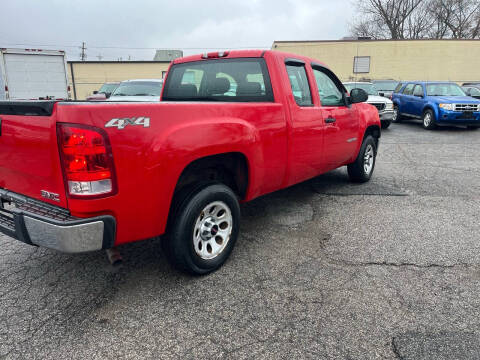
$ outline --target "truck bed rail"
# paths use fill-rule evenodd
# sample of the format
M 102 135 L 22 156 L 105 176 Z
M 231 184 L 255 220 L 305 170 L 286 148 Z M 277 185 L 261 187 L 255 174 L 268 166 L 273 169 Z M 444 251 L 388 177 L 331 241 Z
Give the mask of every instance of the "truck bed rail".
M 37 116 L 51 116 L 53 112 L 54 104 L 59 101 L 53 100 L 46 101 L 0 101 L 0 115 L 14 115 Z

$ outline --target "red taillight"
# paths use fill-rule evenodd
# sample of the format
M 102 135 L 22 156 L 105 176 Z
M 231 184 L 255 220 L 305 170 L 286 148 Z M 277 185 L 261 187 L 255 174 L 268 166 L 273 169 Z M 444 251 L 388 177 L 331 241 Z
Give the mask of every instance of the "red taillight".
M 106 133 L 100 129 L 81 125 L 65 124 L 58 124 L 57 128 L 60 152 L 69 195 L 75 197 L 112 195 L 116 190 L 112 154 Z

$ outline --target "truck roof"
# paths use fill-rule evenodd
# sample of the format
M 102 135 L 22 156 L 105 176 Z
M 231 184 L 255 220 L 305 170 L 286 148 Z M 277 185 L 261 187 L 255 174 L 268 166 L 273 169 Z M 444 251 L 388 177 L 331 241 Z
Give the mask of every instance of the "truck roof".
M 328 68 L 328 66 L 321 62 L 312 58 L 307 57 L 297 54 L 282 52 L 274 50 L 234 50 L 230 51 L 227 50 L 223 51 L 219 51 L 193 55 L 176 59 L 172 61 L 173 64 L 177 64 L 189 62 L 205 60 L 208 58 L 220 58 L 224 59 L 233 58 L 249 58 L 262 57 L 267 54 L 269 54 L 276 57 L 277 56 L 289 58 L 293 58 L 305 61 L 306 63 L 310 63 L 309 62 L 318 64 Z

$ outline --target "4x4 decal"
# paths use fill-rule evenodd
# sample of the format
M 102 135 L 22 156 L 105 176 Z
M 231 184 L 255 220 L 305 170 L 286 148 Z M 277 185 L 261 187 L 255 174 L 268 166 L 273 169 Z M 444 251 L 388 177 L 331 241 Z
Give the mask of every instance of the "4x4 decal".
M 131 118 L 116 118 L 112 119 L 105 124 L 106 129 L 107 128 L 111 127 L 115 127 L 118 129 L 124 129 L 126 126 L 131 125 L 142 125 L 146 128 L 150 126 L 150 118 L 146 117 L 133 117 Z

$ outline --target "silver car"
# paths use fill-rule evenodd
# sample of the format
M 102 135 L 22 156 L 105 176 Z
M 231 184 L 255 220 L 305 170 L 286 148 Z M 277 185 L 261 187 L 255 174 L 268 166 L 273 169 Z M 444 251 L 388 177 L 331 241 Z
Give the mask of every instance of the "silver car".
M 163 83 L 163 80 L 159 79 L 136 79 L 130 80 L 122 81 L 119 86 L 115 89 L 107 101 L 124 101 L 147 102 L 155 102 L 160 100 L 160 96 Z
M 393 107 L 393 103 L 390 99 L 377 95 L 377 90 L 373 84 L 369 82 L 345 82 L 343 84 L 350 93 L 353 88 L 359 88 L 364 90 L 368 93 L 368 98 L 367 103 L 372 105 L 376 107 L 378 111 L 381 123 L 382 130 L 389 127 L 394 114 Z

